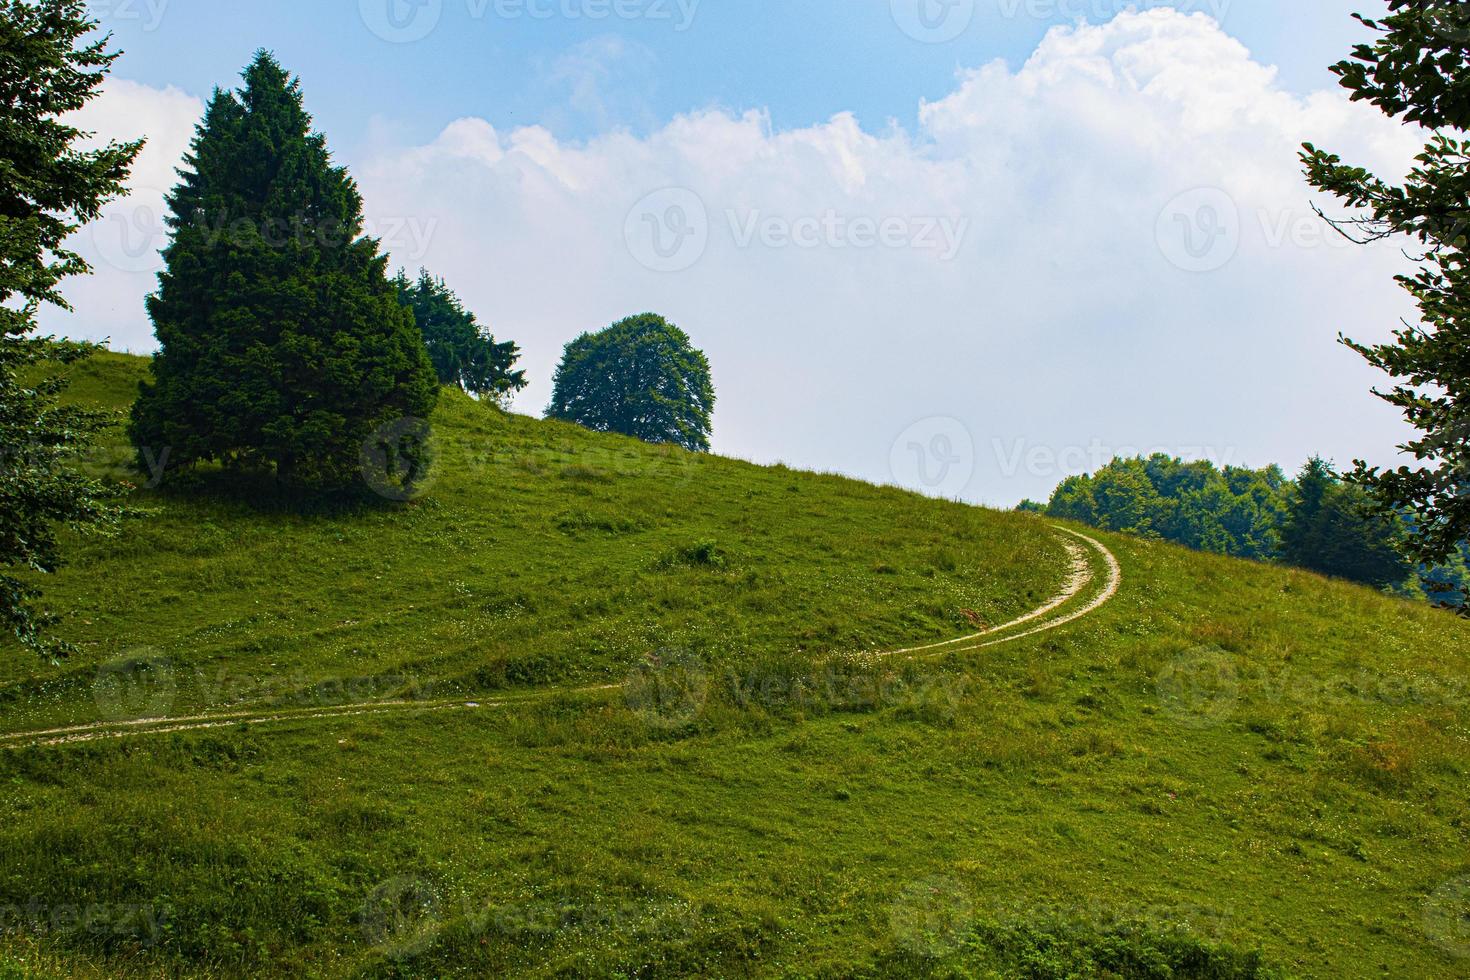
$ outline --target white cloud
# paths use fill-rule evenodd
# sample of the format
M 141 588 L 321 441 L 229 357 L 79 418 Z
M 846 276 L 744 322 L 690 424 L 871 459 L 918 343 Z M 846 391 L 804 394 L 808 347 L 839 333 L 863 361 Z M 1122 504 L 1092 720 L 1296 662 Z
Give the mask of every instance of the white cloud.
M 652 71 L 656 56 L 649 47 L 616 35 L 602 35 L 577 44 L 556 58 L 543 70 L 540 85 L 562 97 L 547 99 L 554 104 L 559 101 L 565 106 L 557 114 L 563 118 L 542 120 L 552 128 L 576 115 L 586 119 L 597 132 L 631 126 L 646 127 L 654 120 L 648 97 L 656 86 Z
M 110 339 L 114 348 L 147 351 L 155 346 L 144 308 L 144 297 L 156 287 L 156 274 L 162 264 L 158 252 L 167 242 L 163 222 L 165 192 L 177 182 L 176 173 L 204 110 L 203 101 L 172 87 L 160 89 L 125 80 L 109 79 L 103 85 L 99 96 L 68 120 L 84 131 L 94 134 L 84 145 L 97 146 L 113 141 L 130 142 L 146 136 L 147 142 L 134 165 L 126 196 L 108 205 L 99 220 L 80 231 L 70 243 L 94 268 L 93 276 L 68 281 L 62 291 L 76 311 L 72 313 L 49 308 L 40 315 L 44 330 L 95 340 Z
M 678 321 L 711 356 L 719 389 L 716 450 L 889 480 L 895 438 L 929 417 L 960 420 L 979 454 L 965 496 L 1003 502 L 1038 494 L 1103 451 L 1159 448 L 1240 463 L 1299 463 L 1309 452 L 1383 459 L 1401 433 L 1393 412 L 1367 394 L 1376 377 L 1334 341 L 1338 331 L 1381 337 L 1409 307 L 1389 278 L 1404 262 L 1395 250 L 1336 247 L 1312 215 L 1295 152 L 1308 139 L 1386 172 L 1402 171 L 1416 147 L 1416 135 L 1333 91 L 1296 98 L 1209 18 L 1159 10 L 1051 32 L 1024 66 L 1012 72 L 999 62 L 962 75 L 950 96 L 923 106 L 917 131 L 866 132 L 850 114 L 807 129 L 774 132 L 764 114 L 706 110 L 677 118 L 643 138 L 617 131 L 584 143 L 562 142 L 540 126 L 499 133 L 483 119 L 458 119 L 428 146 L 377 145 L 368 158 L 352 162 L 378 230 L 418 228 L 428 242 L 389 234 L 396 262 L 429 265 L 500 335 L 520 342 L 534 386 L 518 402 L 528 412 L 544 406 L 561 345 L 580 332 L 650 308 Z M 135 344 L 147 331 L 136 323 L 112 333 Z M 630 212 L 640 200 L 656 202 L 649 215 Z M 679 237 L 703 219 L 702 235 Z

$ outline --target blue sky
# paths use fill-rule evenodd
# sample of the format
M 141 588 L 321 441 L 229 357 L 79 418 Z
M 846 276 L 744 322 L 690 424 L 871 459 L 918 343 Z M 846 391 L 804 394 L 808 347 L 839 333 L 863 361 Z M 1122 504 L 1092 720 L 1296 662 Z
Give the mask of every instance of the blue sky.
M 441 274 L 498 337 L 518 342 L 531 384 L 513 408 L 539 414 L 564 343 L 628 315 L 653 309 L 681 325 L 710 356 L 719 393 L 713 443 L 719 453 L 840 473 L 1005 506 L 1121 455 L 1158 451 L 1225 464 L 1300 466 L 1311 454 L 1392 464 L 1404 425 L 1368 391 L 1380 378 L 1335 341 L 1339 332 L 1373 342 L 1413 311 L 1391 279 L 1405 264 L 1396 248 L 1351 249 L 1322 226 L 1296 156 L 1307 139 L 1390 176 L 1406 167 L 1423 136 L 1347 99 L 1326 68 L 1366 36 L 1348 0 L 1200 0 L 1132 9 L 1114 0 L 348 0 L 223 4 L 189 0 L 96 0 L 95 10 L 125 52 L 104 95 L 82 114 L 99 138 L 150 138 L 128 194 L 77 238 L 97 273 L 66 287 L 75 314 L 47 313 L 46 327 L 145 353 L 155 345 L 144 308 L 165 242 L 160 205 L 212 87 L 233 84 L 256 47 L 269 47 L 302 79 L 308 108 L 363 190 L 367 220 L 395 265 Z
M 627 0 L 636 16 L 616 16 L 606 0 L 483 0 L 252 0 L 248 3 L 213 3 L 202 0 L 96 0 L 96 9 L 125 52 L 116 72 L 122 77 L 204 93 L 213 85 L 231 85 L 255 48 L 268 47 L 305 80 L 317 120 L 344 152 L 366 137 L 375 118 L 388 123 L 410 140 L 428 140 L 450 119 L 475 115 L 503 128 L 529 123 L 547 124 L 560 138 L 583 139 L 613 125 L 643 132 L 681 112 L 710 107 L 768 110 L 777 129 L 806 127 L 848 110 L 869 130 L 882 129 L 890 119 L 911 127 L 920 101 L 939 99 L 951 91 L 956 71 L 1004 58 L 1014 69 L 1030 55 L 1048 29 L 1081 19 L 1101 23 L 1129 5 L 1121 0 L 976 0 L 967 28 L 950 42 L 922 44 L 897 29 L 889 0 Z M 1384 6 L 1380 0 L 1185 0 L 1168 5 L 1211 13 L 1262 62 L 1278 67 L 1284 88 L 1303 93 L 1332 83 L 1326 68 L 1363 35 L 1349 14 Z M 591 43 L 611 37 L 622 39 L 624 53 L 607 61 L 603 88 L 614 93 L 607 119 L 568 104 L 574 81 L 558 68 Z M 374 7 L 437 21 L 427 37 L 402 44 L 384 41 L 368 26 Z

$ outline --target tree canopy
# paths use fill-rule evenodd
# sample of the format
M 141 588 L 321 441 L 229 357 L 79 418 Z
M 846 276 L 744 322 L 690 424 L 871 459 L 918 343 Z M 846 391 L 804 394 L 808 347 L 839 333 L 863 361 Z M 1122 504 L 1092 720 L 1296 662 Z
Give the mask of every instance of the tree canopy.
M 1318 458 L 1310 460 L 1296 481 L 1292 504 L 1282 531 L 1282 560 L 1289 564 L 1381 588 L 1402 584 L 1408 580 L 1413 566 L 1400 552 L 1408 535 L 1408 524 L 1395 513 L 1382 511 L 1362 488 L 1342 481 L 1327 463 Z
M 106 487 L 79 471 L 78 457 L 94 434 L 111 421 L 107 416 L 57 404 L 66 380 L 54 367 L 87 357 L 90 346 L 35 336 L 37 310 L 43 303 L 68 308 L 57 287 L 65 278 L 90 271 L 86 262 L 63 243 L 82 224 L 97 217 L 106 201 L 119 195 L 141 142 L 81 150 L 77 144 L 87 136 L 63 120 L 93 98 L 118 53 L 106 50 L 110 39 L 86 40 L 95 27 L 82 0 L 0 0 L 0 568 L 52 573 L 62 562 L 55 528 L 64 524 L 86 531 L 106 527 L 116 514 L 106 501 Z M 49 635 L 55 619 L 35 606 L 40 590 L 12 574 L 0 574 L 0 620 L 24 645 L 46 656 L 69 654 L 70 646 Z
M 478 397 L 486 397 L 502 405 L 512 394 L 526 387 L 525 372 L 513 370 L 520 351 L 514 342 L 497 342 L 491 333 L 479 324 L 474 314 L 468 311 L 442 278 L 435 278 L 422 269 L 417 280 L 411 280 L 401 270 L 395 282 L 401 301 L 412 310 L 440 384 L 455 386 Z
M 671 443 L 693 451 L 706 452 L 710 449 L 711 421 L 715 398 L 708 359 L 694 347 L 686 333 L 656 314 L 646 313 L 623 320 L 598 333 L 586 333 L 569 343 L 555 375 L 553 396 L 547 417 L 571 421 L 596 431 L 617 432 L 653 443 Z
M 427 427 L 402 422 L 430 417 L 439 389 L 413 313 L 401 304 L 377 241 L 363 236 L 361 196 L 345 169 L 333 165 L 324 136 L 312 131 L 299 83 L 269 54 L 262 51 L 245 71 L 239 92 L 215 91 L 168 203 L 170 238 L 158 292 L 147 303 L 160 346 L 133 412 L 131 435 L 142 456 L 169 448 L 171 465 L 189 466 L 205 461 L 268 469 L 287 485 L 316 489 L 340 488 L 355 479 L 363 453 L 379 451 L 377 434 L 392 428 L 391 477 L 408 485 L 416 481 L 427 466 Z
M 1161 454 L 1145 459 L 1117 459 L 1093 475 L 1073 477 L 1063 482 L 1054 494 L 1047 512 L 1102 528 L 1165 539 L 1194 548 L 1258 560 L 1273 557 L 1279 546 L 1279 529 L 1288 505 L 1287 479 L 1276 466 L 1258 471 L 1229 467 L 1222 471 L 1206 461 L 1188 463 Z
M 1417 532 L 1404 542 L 1419 561 L 1439 564 L 1457 554 L 1470 535 L 1470 332 L 1470 272 L 1466 266 L 1470 227 L 1470 142 L 1463 137 L 1470 124 L 1470 5 L 1460 0 L 1389 0 L 1386 17 L 1357 19 L 1378 35 L 1374 43 L 1356 45 L 1350 57 L 1332 68 L 1355 101 L 1368 101 L 1389 116 L 1425 127 L 1429 139 L 1403 184 L 1393 184 L 1308 143 L 1302 156 L 1310 184 L 1337 197 L 1353 214 L 1333 224 L 1359 242 L 1404 235 L 1423 258 L 1417 274 L 1397 277 L 1419 306 L 1419 320 L 1395 331 L 1392 343 L 1363 344 L 1344 338 L 1345 343 L 1392 378 L 1392 386 L 1376 393 L 1399 409 L 1419 434 L 1403 447 L 1416 463 L 1386 470 L 1359 463 L 1353 479 L 1371 490 L 1387 508 L 1411 512 Z
M 1185 461 L 1157 454 L 1147 459 L 1116 459 L 1095 474 L 1069 478 L 1055 491 L 1046 513 L 1103 528 L 1166 540 L 1196 549 L 1257 560 L 1281 560 L 1296 566 L 1382 588 L 1409 583 L 1412 564 L 1398 552 L 1409 529 L 1407 522 L 1375 506 L 1365 490 L 1343 481 L 1324 460 L 1312 459 L 1295 482 L 1286 479 L 1278 467 L 1256 470 Z M 1453 577 L 1453 569 L 1440 576 Z

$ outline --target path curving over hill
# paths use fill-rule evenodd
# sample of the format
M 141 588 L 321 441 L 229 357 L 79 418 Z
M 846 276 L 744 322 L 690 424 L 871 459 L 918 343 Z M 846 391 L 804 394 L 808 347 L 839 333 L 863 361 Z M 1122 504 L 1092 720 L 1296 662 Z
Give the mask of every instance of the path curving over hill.
M 74 744 L 109 739 L 215 729 L 240 725 L 261 726 L 378 715 L 487 710 L 553 697 L 621 690 L 622 683 L 571 688 L 552 688 L 486 700 L 377 701 L 317 708 L 226 712 L 98 723 L 0 735 L 0 749 Z M 947 641 L 869 655 L 879 659 L 931 659 L 998 646 L 1058 629 L 1096 612 L 1117 595 L 1123 580 L 1122 566 L 1114 554 L 1096 538 L 1058 525 L 1053 525 L 1072 562 L 1063 589 L 1048 602 L 1004 624 Z M 1100 587 L 1096 576 L 1099 564 L 1107 573 Z

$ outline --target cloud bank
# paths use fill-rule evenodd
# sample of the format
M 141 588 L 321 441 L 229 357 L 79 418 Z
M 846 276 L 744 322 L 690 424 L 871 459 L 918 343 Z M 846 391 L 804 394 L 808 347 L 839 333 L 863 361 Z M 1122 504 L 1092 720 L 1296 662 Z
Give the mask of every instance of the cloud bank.
M 934 493 L 1009 504 L 1120 452 L 1161 450 L 1228 463 L 1298 465 L 1309 453 L 1387 461 L 1403 433 L 1394 413 L 1367 393 L 1377 377 L 1334 341 L 1340 330 L 1365 340 L 1383 336 L 1411 307 L 1390 279 L 1405 263 L 1395 248 L 1351 248 L 1317 221 L 1295 155 L 1306 139 L 1389 175 L 1403 172 L 1423 137 L 1330 90 L 1298 98 L 1210 18 L 1161 9 L 1051 32 L 1022 67 L 991 64 L 962 74 L 948 97 L 923 105 L 916 130 L 865 128 L 847 113 L 811 128 L 775 132 L 764 113 L 709 109 L 678 117 L 645 137 L 614 131 L 582 144 L 560 141 L 540 126 L 501 132 L 480 118 L 454 120 L 427 146 L 382 142 L 349 163 L 361 182 L 371 223 L 399 265 L 426 265 L 452 285 L 497 335 L 521 343 L 532 384 L 517 408 L 535 413 L 549 401 L 550 376 L 565 341 L 626 315 L 653 309 L 680 324 L 711 357 L 720 398 L 715 417 L 715 451 L 909 485 Z M 89 112 L 105 136 L 147 132 L 153 141 L 137 175 L 138 193 L 79 237 L 100 273 L 69 288 L 77 315 L 47 321 L 52 328 L 142 351 L 153 345 L 141 304 L 157 260 L 142 244 L 158 198 L 203 106 L 188 95 L 116 81 Z M 596 106 L 604 79 L 589 75 L 577 98 Z

